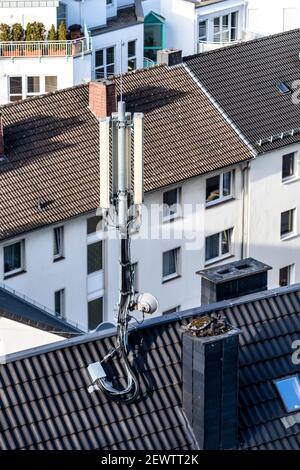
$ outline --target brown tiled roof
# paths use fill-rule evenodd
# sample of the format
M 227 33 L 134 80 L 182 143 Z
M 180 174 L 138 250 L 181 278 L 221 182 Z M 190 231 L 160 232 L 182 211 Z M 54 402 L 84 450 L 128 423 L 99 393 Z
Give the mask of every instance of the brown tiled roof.
M 99 151 L 98 122 L 88 107 L 88 85 L 80 85 L 50 94 L 3 106 L 1 110 L 4 122 L 6 162 L 0 163 L 0 221 L 0 240 L 49 224 L 85 213 L 97 208 L 99 195 Z M 127 111 L 145 112 L 145 190 L 149 191 L 252 158 L 249 149 L 214 107 L 183 67 L 158 67 L 125 75 L 123 79 L 123 97 L 127 103 Z M 44 211 L 38 210 L 39 201 L 49 203 Z M 116 76 L 116 87 L 120 90 L 120 79 Z

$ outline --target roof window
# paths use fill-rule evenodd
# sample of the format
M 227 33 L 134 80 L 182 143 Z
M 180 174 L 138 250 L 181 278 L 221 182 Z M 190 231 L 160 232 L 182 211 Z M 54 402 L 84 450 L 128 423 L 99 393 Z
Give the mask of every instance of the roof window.
M 298 375 L 287 377 L 280 379 L 274 381 L 276 387 L 282 400 L 286 410 L 288 413 L 300 410 L 300 381 Z
M 278 82 L 276 86 L 278 91 L 279 91 L 279 93 L 284 95 L 289 94 L 291 93 L 291 89 L 285 84 L 287 83 L 282 82 Z

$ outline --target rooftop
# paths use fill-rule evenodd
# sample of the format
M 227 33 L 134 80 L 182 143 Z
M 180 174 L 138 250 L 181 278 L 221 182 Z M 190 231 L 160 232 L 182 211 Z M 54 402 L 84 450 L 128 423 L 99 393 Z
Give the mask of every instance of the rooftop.
M 279 83 L 284 82 L 292 92 L 292 86 L 294 81 L 299 79 L 300 29 L 233 45 L 198 55 L 187 57 L 184 60 L 193 73 L 241 132 L 261 154 L 300 141 L 300 107 L 294 104 L 292 100 L 292 93 L 284 94 L 280 93 L 277 87 Z
M 143 21 L 137 17 L 136 12 L 136 6 L 130 6 L 132 7 L 122 8 L 117 10 L 117 16 L 111 18 L 107 20 L 107 24 L 102 26 L 98 26 L 90 28 L 91 36 L 97 36 L 101 34 L 128 27 L 143 23 Z
M 33 327 L 65 337 L 73 337 L 74 335 L 79 335 L 83 333 L 83 331 L 64 320 L 50 313 L 44 308 L 33 303 L 28 298 L 22 298 L 14 293 L 12 289 L 8 290 L 4 287 L 0 287 L 0 317 L 4 317 L 27 325 Z
M 0 194 L 1 198 L 0 217 L 2 223 L 0 229 L 0 240 L 95 210 L 98 206 L 99 196 L 99 123 L 88 107 L 88 85 L 80 85 L 67 89 L 6 105 L 0 108 L 3 117 L 5 153 L 7 160 L 0 163 Z M 123 75 L 123 98 L 126 102 L 128 112 L 145 112 L 145 190 L 150 191 L 250 159 L 253 155 L 234 129 L 226 121 L 186 70 L 183 64 L 172 68 L 160 66 Z M 47 203 L 45 211 L 37 210 L 40 200 Z M 115 77 L 117 93 L 120 89 L 120 77 Z
M 0 448 L 5 449 L 85 449 L 122 450 L 128 449 L 161 450 L 196 449 L 197 445 L 182 409 L 182 326 L 201 315 L 224 314 L 231 325 L 241 329 L 239 367 L 239 446 L 244 449 L 300 449 L 300 424 L 285 409 L 274 383 L 277 378 L 299 375 L 299 365 L 294 365 L 291 360 L 293 341 L 300 338 L 300 284 L 289 287 L 261 293 L 238 299 L 152 319 L 139 326 L 132 326 L 130 359 L 138 369 L 141 386 L 141 394 L 137 403 L 127 404 L 110 401 L 99 391 L 88 392 L 90 381 L 87 371 L 88 363 L 100 360 L 115 344 L 115 330 L 93 333 L 39 348 L 7 356 L 6 363 L 2 365 L 0 381 L 2 398 Z M 123 372 L 115 361 L 116 375 L 120 376 Z

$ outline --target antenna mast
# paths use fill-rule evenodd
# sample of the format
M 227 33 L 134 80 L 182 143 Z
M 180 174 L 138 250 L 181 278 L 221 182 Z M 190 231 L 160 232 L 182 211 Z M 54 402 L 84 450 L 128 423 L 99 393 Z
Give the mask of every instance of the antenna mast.
M 140 113 L 135 113 L 132 120 L 131 113 L 127 113 L 125 102 L 121 100 L 118 104 L 118 112 L 112 114 L 111 118 L 100 119 L 100 206 L 105 219 L 109 226 L 109 217 L 113 211 L 114 226 L 119 231 L 120 251 L 120 292 L 117 321 L 117 347 L 100 362 L 89 365 L 88 369 L 92 382 L 111 398 L 119 401 L 132 402 L 137 397 L 139 390 L 139 384 L 136 376 L 128 360 L 128 323 L 133 317 L 129 314 L 135 309 L 150 314 L 156 312 L 158 305 L 157 300 L 149 294 L 140 294 L 137 298 L 134 289 L 134 272 L 130 257 L 130 229 L 133 223 L 138 230 L 141 216 L 141 207 L 144 196 L 143 188 L 144 184 L 143 177 L 144 142 L 144 115 Z M 118 351 L 124 363 L 127 379 L 126 386 L 122 389 L 115 388 L 107 378 L 103 368 L 101 364 Z M 134 182 L 132 191 L 131 176 L 132 164 L 131 160 L 132 134 L 134 139 L 134 164 L 133 168 Z M 112 134 L 112 172 L 110 166 L 110 134 Z M 112 173 L 112 183 L 109 179 Z

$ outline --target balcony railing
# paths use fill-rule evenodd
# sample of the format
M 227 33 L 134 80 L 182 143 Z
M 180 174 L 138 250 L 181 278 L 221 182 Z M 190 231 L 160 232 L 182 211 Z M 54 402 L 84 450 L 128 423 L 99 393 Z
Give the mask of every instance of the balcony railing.
M 198 53 L 207 52 L 223 47 L 225 47 L 243 42 L 250 40 L 259 38 L 265 36 L 262 34 L 246 30 L 242 32 L 242 37 L 240 40 L 234 41 L 212 42 L 206 41 L 199 41 L 198 44 Z
M 58 41 L 36 41 L 4 42 L 0 42 L 0 58 L 12 58 L 55 57 L 74 57 L 82 55 L 91 50 L 91 39 L 84 37 L 76 40 Z

